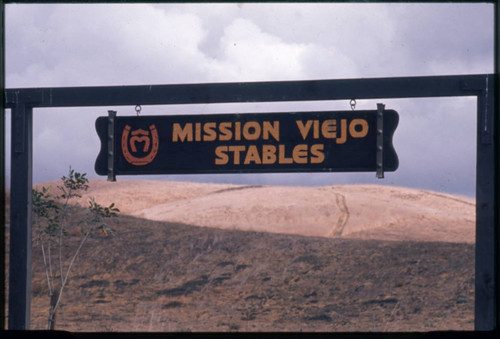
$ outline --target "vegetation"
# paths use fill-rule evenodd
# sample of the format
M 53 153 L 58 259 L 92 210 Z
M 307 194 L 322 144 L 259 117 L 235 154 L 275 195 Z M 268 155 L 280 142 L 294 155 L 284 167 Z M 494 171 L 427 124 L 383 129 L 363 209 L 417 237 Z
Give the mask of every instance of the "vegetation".
M 33 225 L 37 233 L 37 240 L 41 249 L 45 271 L 49 297 L 48 329 L 55 329 L 56 314 L 61 302 L 63 291 L 76 259 L 90 235 L 94 232 L 101 232 L 105 235 L 113 235 L 114 231 L 107 225 L 107 220 L 118 215 L 119 211 L 113 203 L 107 208 L 99 204 L 92 198 L 88 200 L 88 205 L 85 209 L 85 216 L 76 222 L 81 230 L 81 238 L 78 245 L 74 250 L 70 250 L 70 256 L 63 256 L 63 248 L 66 247 L 65 238 L 68 234 L 68 226 L 74 222 L 72 216 L 74 208 L 71 203 L 76 198 L 81 198 L 83 193 L 89 188 L 86 173 L 75 172 L 70 166 L 68 176 L 61 177 L 62 185 L 57 187 L 60 195 L 54 195 L 50 192 L 50 188 L 42 187 L 41 191 L 33 189 L 32 194 L 33 216 Z

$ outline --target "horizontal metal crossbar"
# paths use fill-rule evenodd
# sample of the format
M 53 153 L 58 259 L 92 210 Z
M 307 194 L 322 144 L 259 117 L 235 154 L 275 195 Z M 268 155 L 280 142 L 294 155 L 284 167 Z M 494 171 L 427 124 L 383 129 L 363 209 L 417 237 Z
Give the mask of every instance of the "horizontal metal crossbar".
M 405 98 L 420 97 L 442 97 L 475 95 L 485 86 L 486 78 L 493 76 L 486 74 L 469 75 L 435 76 L 411 77 L 377 78 L 328 80 L 282 81 L 262 82 L 220 83 L 125 86 L 82 87 L 48 88 L 29 88 L 7 89 L 5 93 L 6 107 L 11 108 L 18 102 L 23 102 L 30 107 L 74 107 L 78 106 L 141 105 L 193 104 L 208 103 L 253 102 L 302 101 L 357 99 Z

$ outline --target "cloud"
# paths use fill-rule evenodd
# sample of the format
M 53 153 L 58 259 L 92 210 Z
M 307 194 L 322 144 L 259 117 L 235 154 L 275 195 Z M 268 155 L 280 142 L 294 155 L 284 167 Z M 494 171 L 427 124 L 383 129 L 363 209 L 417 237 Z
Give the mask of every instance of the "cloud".
M 188 80 L 194 81 L 204 62 L 204 55 L 198 51 L 198 46 L 204 37 L 204 31 L 198 18 L 190 13 L 166 12 L 147 5 L 73 5 L 39 5 L 49 20 L 42 26 L 33 26 L 24 31 L 7 20 L 7 68 L 17 71 L 7 73 L 7 83 L 16 87 L 29 80 L 29 86 L 68 86 L 103 85 L 176 82 Z M 26 14 L 25 6 L 16 6 L 6 13 L 8 18 Z M 35 65 L 36 69 L 22 73 L 24 64 Z M 29 53 L 23 49 L 9 48 L 13 45 L 31 46 Z M 31 61 L 30 55 L 36 56 L 36 61 Z
M 309 47 L 302 44 L 286 43 L 281 39 L 268 33 L 262 31 L 257 25 L 250 21 L 245 19 L 237 19 L 225 28 L 223 36 L 219 39 L 220 56 L 222 57 L 216 62 L 210 64 L 213 66 L 212 73 L 217 80 L 234 81 L 276 80 L 295 79 L 304 77 L 304 73 L 302 68 L 301 57 Z
M 425 74 L 462 74 L 489 73 L 493 72 L 493 57 L 492 53 L 493 35 L 493 9 L 492 4 L 436 4 L 415 3 L 391 6 L 391 21 L 396 33 L 391 40 L 392 47 L 388 52 L 395 53 L 395 67 L 404 67 L 410 70 L 419 69 Z
M 6 4 L 6 87 L 45 87 L 157 84 L 243 81 L 296 80 L 485 73 L 493 72 L 493 4 L 317 4 L 297 3 L 217 4 Z M 444 99 L 421 99 L 379 100 L 400 113 L 400 124 L 395 136 L 395 146 L 400 158 L 400 169 L 380 181 L 372 174 L 277 174 L 168 177 L 179 179 L 220 181 L 259 184 L 298 184 L 309 185 L 362 182 L 405 185 L 474 195 L 475 105 L 472 99 Z M 95 118 L 114 108 L 122 115 L 135 114 L 133 107 L 93 107 L 95 108 L 35 109 L 35 127 L 34 182 L 56 179 L 66 172 L 69 165 L 93 175 L 93 166 L 100 143 L 94 129 Z M 265 103 L 202 105 L 183 105 L 143 107 L 143 114 L 183 114 L 350 109 L 348 102 L 323 101 L 300 103 Z M 376 100 L 358 100 L 357 109 L 375 109 Z
M 176 4 L 160 5 L 138 4 L 97 4 L 21 5 L 9 4 L 6 11 L 7 83 L 8 87 L 29 86 L 70 86 L 172 83 L 189 82 L 294 79 L 476 73 L 492 72 L 493 6 L 464 4 L 246 4 L 240 7 L 229 4 Z

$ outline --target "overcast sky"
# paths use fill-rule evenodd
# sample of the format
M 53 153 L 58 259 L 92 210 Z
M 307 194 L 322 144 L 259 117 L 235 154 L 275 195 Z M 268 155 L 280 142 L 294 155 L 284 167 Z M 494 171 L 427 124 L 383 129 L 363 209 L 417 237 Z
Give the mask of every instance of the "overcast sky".
M 493 4 L 487 4 L 268 4 L 7 4 L 5 12 L 6 87 L 51 87 L 259 81 L 358 78 L 493 73 Z M 475 196 L 475 166 L 476 104 L 473 98 L 434 99 L 358 100 L 356 109 L 375 109 L 378 101 L 399 112 L 400 123 L 393 139 L 400 163 L 398 171 L 386 173 L 385 179 L 376 179 L 375 173 L 263 174 L 151 176 L 147 179 L 188 180 L 245 184 L 325 185 L 355 183 L 371 183 L 405 186 Z M 69 165 L 95 179 L 94 164 L 100 145 L 94 127 L 95 119 L 113 108 L 121 115 L 135 115 L 134 106 L 128 107 L 107 107 L 36 109 L 34 113 L 34 183 L 57 179 L 66 173 Z M 350 109 L 348 101 L 325 102 L 152 106 L 142 106 L 142 114 L 227 113 Z M 7 116 L 7 147 L 10 147 L 10 111 Z M 6 159 L 8 176 L 10 173 L 10 160 Z

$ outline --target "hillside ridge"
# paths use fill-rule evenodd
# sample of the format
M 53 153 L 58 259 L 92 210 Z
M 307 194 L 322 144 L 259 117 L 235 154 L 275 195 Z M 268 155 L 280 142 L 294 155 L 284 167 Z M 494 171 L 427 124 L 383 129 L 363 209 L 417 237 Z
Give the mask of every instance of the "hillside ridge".
M 310 187 L 302 186 L 263 186 L 144 180 L 119 180 L 115 182 L 108 182 L 102 179 L 91 179 L 89 190 L 79 202 L 83 205 L 90 195 L 103 205 L 115 203 L 122 213 L 150 220 L 182 223 L 200 226 L 313 236 L 391 240 L 439 241 L 475 243 L 475 200 L 467 197 L 419 189 L 394 186 L 357 184 Z M 51 186 L 54 191 L 58 182 L 48 182 L 34 186 Z

